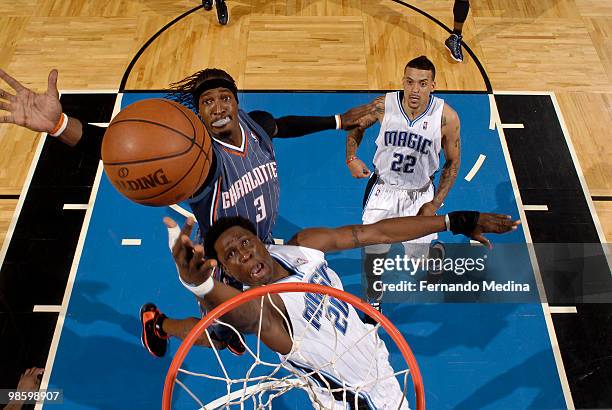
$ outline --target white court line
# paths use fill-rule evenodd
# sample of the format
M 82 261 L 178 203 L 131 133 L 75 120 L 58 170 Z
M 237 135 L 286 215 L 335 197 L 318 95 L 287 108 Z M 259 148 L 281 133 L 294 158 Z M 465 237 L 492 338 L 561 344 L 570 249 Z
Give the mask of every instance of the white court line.
M 551 92 L 551 98 L 558 118 L 573 162 L 590 212 L 601 244 L 605 244 L 607 243 L 605 235 L 594 205 L 579 161 L 566 125 L 559 105 L 555 94 Z M 612 275 L 612 261 L 609 254 L 605 252 L 607 261 Z
M 465 177 L 464 179 L 469 182 L 470 182 L 479 170 L 481 167 L 486 158 L 486 156 L 482 154 L 481 153 L 472 168 Z
M 36 149 L 28 172 L 15 209 L 12 219 L 6 232 L 5 239 L 2 247 L 0 250 L 0 267 L 3 265 L 17 222 L 30 186 L 34 173 L 47 137 L 47 133 L 39 133 L 39 141 Z
M 553 92 L 549 91 L 501 91 L 495 90 L 494 93 L 496 95 L 553 95 Z
M 68 279 L 61 307 L 51 343 L 42 379 L 40 385 L 40 389 L 47 389 L 52 372 L 54 362 L 59 344 L 69 302 L 74 285 L 79 264 L 89 226 L 103 171 L 103 166 L 101 161 L 99 161 L 98 167 L 88 204 L 89 206 L 86 212 L 80 234 Z M 121 101 L 124 94 L 118 94 L 113 112 L 113 117 L 118 113 L 121 106 Z M 41 410 L 44 403 L 37 403 L 34 410 Z
M 110 123 L 87 123 L 89 124 L 100 127 L 107 128 L 109 124 Z
M 274 239 L 274 244 L 278 245 L 282 245 L 284 244 L 284 240 L 281 238 L 274 238 L 273 241 Z
M 490 99 L 489 98 L 490 112 L 489 130 L 494 130 L 496 126 L 497 109 L 495 103 L 494 105 L 494 100 Z
M 124 246 L 140 246 L 142 241 L 140 240 L 142 239 L 122 239 L 122 240 L 121 244 Z
M 120 90 L 116 89 L 112 90 L 108 89 L 90 90 L 63 90 L 59 90 L 61 94 L 118 94 Z
M 62 307 L 61 305 L 34 305 L 33 310 L 33 312 L 51 312 L 58 313 L 61 311 Z
M 57 313 L 61 312 L 63 306 L 59 305 L 34 305 L 34 307 L 31 312 L 50 312 Z
M 574 306 L 550 306 L 550 312 L 554 314 L 566 314 L 564 313 L 576 314 L 578 309 Z
M 547 211 L 549 210 L 547 205 L 523 205 L 524 210 L 527 211 Z
M 512 162 L 510 156 L 503 128 L 501 128 L 501 122 L 494 95 L 490 93 L 489 97 L 495 109 L 495 114 L 498 133 L 502 150 L 510 178 L 525 238 L 539 294 L 553 354 L 554 356 L 567 408 L 571 410 L 575 409 L 565 370 L 550 311 L 547 301 L 538 262 L 532 244 L 533 244 L 524 208 Z
M 473 246 L 484 246 L 483 244 L 475 240 L 470 239 L 470 245 Z
M 524 129 L 524 124 L 516 123 L 504 123 L 500 125 L 502 126 L 501 127 L 505 129 Z
M 180 206 L 180 205 L 175 204 L 173 205 L 168 206 L 173 210 L 186 218 L 192 217 L 194 220 L 196 219 L 193 213 L 190 212 Z
M 64 204 L 63 206 L 63 210 L 85 210 L 88 208 L 88 204 Z

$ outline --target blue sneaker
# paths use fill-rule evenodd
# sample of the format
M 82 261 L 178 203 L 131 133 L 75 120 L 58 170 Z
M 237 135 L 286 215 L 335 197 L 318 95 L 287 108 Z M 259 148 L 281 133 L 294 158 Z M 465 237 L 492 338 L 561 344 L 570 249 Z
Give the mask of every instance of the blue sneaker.
M 449 51 L 452 59 L 458 62 L 463 62 L 463 56 L 461 44 L 462 42 L 462 36 L 454 33 L 445 41 L 445 46 Z

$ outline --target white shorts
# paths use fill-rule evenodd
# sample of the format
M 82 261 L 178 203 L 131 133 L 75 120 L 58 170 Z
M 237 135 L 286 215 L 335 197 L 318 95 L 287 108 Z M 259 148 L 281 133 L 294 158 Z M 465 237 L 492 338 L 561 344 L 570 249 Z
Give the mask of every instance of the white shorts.
M 410 190 L 390 188 L 379 180 L 372 187 L 365 202 L 362 220 L 363 224 L 371 224 L 379 221 L 383 219 L 408 216 L 416 216 L 421 206 L 426 203 L 431 201 L 434 196 L 434 188 L 432 184 L 422 190 Z M 432 241 L 437 239 L 437 234 L 435 233 L 403 243 L 406 256 L 418 258 L 422 256 L 427 256 L 429 245 Z M 379 244 L 377 245 L 371 245 L 366 247 L 366 253 L 373 253 L 380 254 L 388 252 L 391 246 L 388 244 Z

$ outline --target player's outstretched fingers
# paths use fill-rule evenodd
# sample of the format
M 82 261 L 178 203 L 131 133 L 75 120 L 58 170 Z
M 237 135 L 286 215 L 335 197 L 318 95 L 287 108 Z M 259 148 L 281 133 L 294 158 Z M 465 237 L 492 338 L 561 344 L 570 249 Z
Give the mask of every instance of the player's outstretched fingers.
M 4 70 L 0 69 L 0 78 L 3 80 L 9 85 L 16 91 L 18 92 L 25 89 L 25 87 L 14 78 L 4 71 Z
M 484 245 L 485 245 L 490 251 L 493 247 L 490 241 L 485 237 L 481 234 L 475 234 L 477 235 L 473 235 L 472 238 L 473 239 L 479 242 Z
M 163 220 L 168 232 L 168 244 L 169 248 L 172 252 L 180 235 L 181 231 L 177 224 L 174 220 L 169 217 L 164 217 Z
M 0 89 L 0 99 L 12 102 L 14 101 L 15 97 L 14 95 L 1 88 Z
M 48 79 L 48 85 L 47 94 L 49 94 L 57 98 L 59 98 L 59 94 L 57 86 L 58 72 L 56 69 L 52 69 L 49 74 Z

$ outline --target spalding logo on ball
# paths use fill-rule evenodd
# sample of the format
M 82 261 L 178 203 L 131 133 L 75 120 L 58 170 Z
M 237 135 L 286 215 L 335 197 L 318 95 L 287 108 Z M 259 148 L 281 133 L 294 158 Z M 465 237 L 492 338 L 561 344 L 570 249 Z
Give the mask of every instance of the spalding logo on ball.
M 130 200 L 144 205 L 157 206 L 171 205 L 189 198 L 202 184 L 208 174 L 212 159 L 212 148 L 211 139 L 201 121 L 191 110 L 176 102 L 164 99 L 149 99 L 136 102 L 123 109 L 110 123 L 103 138 L 102 149 L 102 158 L 106 174 L 115 188 Z

